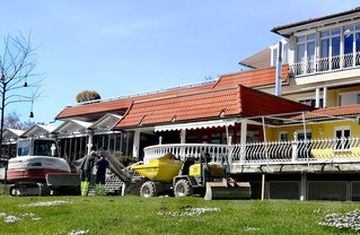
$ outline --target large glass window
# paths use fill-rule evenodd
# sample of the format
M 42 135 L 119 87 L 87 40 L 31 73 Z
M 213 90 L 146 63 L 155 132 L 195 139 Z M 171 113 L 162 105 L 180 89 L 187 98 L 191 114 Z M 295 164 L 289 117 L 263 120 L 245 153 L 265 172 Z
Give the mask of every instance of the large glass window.
M 315 43 L 316 35 L 314 34 L 310 34 L 305 37 L 305 36 L 298 37 L 297 50 L 297 62 L 303 62 L 305 58 L 306 57 L 308 61 L 313 60 L 315 57 Z
M 330 43 L 330 39 L 328 38 L 324 39 L 321 39 L 321 45 L 320 54 L 320 58 L 325 58 L 329 57 Z
M 55 144 L 53 141 L 41 140 L 35 140 L 34 145 L 34 155 L 37 156 L 52 156 L 52 148 L 56 148 Z M 55 156 L 59 156 L 57 154 L 57 151 L 55 151 Z
M 354 42 L 353 34 L 348 34 L 350 35 L 345 35 L 344 38 L 344 54 L 348 54 L 353 53 L 353 40 Z
M 305 44 L 298 44 L 297 47 L 297 62 L 303 62 L 305 59 Z
M 330 31 L 324 31 L 320 33 L 321 40 L 320 47 L 320 57 L 322 58 L 331 56 L 330 55 L 330 49 L 331 51 L 332 57 L 340 55 L 340 32 L 341 34 L 340 28 L 337 28 Z M 331 48 L 330 46 L 331 44 Z

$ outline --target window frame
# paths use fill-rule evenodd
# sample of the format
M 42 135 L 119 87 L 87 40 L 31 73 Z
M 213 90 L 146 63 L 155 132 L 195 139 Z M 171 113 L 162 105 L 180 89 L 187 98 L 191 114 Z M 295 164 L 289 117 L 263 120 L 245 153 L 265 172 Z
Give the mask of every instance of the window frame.
M 334 139 L 336 142 L 334 147 L 334 151 L 339 152 L 347 151 L 351 151 L 351 146 L 349 142 L 348 138 L 351 137 L 351 127 L 346 125 L 347 126 L 338 126 L 334 127 Z M 340 140 L 337 136 L 337 132 L 340 131 L 341 131 L 341 136 Z M 345 131 L 349 131 L 349 136 L 347 137 L 345 137 Z M 340 147 L 339 149 L 339 145 L 340 143 Z M 343 138 L 345 139 L 342 139 Z M 343 141 L 344 140 L 346 141 Z
M 280 131 L 278 134 L 278 140 L 281 141 L 289 141 L 289 135 L 288 131 Z M 286 135 L 286 139 L 283 140 L 282 137 L 282 135 Z

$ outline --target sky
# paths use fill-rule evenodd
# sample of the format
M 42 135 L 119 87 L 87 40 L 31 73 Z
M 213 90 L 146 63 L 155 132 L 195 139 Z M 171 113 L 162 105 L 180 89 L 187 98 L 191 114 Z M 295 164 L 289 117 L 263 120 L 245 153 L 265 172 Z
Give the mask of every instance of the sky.
M 270 31 L 273 27 L 351 9 L 360 6 L 359 0 L 276 0 L 272 1 L 254 0 L 250 1 L 228 0 L 171 0 L 106 0 L 102 1 L 88 0 L 38 0 L 30 1 L 14 0 L 10 1 L 0 0 L 0 39 L 9 35 L 18 36 L 20 32 L 25 35 L 31 34 L 32 45 L 35 49 L 37 66 L 34 71 L 43 74 L 42 88 L 44 92 L 41 98 L 34 103 L 33 110 L 35 115 L 34 122 L 51 123 L 57 114 L 67 105 L 76 105 L 75 97 L 81 90 L 95 90 L 104 98 L 109 98 L 135 94 L 205 81 L 208 77 L 215 78 L 221 75 L 240 71 L 239 61 L 279 41 L 280 37 Z M 8 105 L 6 112 L 17 112 L 24 121 L 28 120 L 30 104 Z

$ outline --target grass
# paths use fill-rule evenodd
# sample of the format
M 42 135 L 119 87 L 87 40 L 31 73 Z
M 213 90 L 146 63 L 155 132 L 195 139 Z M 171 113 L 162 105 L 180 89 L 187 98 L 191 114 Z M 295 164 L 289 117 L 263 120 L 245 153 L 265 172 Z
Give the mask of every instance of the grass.
M 191 197 L 187 198 L 154 198 L 146 199 L 134 196 L 117 197 L 19 197 L 0 196 L 0 211 L 23 219 L 15 223 L 5 223 L 3 218 L 0 219 L 0 234 L 66 234 L 73 230 L 89 230 L 88 234 L 217 234 L 317 234 L 354 234 L 350 231 L 343 231 L 332 228 L 323 227 L 317 224 L 326 214 L 334 212 L 343 213 L 360 207 L 359 203 L 343 202 L 311 202 L 289 201 L 251 201 L 241 200 L 205 201 L 200 198 Z M 221 212 L 210 212 L 197 216 L 170 216 L 169 212 L 178 212 L 191 207 L 219 208 Z M 21 205 L 38 202 L 51 201 L 60 201 L 70 201 L 72 203 L 49 207 L 30 207 Z M 29 217 L 23 217 L 24 213 L 33 213 L 40 220 L 33 220 Z

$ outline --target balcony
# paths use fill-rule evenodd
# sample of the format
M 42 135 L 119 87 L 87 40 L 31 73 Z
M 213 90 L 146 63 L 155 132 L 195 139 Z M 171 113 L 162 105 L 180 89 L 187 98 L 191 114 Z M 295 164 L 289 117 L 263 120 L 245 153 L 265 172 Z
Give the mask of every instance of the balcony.
M 203 153 L 208 153 L 213 161 L 221 164 L 225 164 L 241 166 L 252 165 L 292 165 L 296 164 L 303 165 L 334 163 L 360 163 L 360 138 L 356 137 L 345 138 L 301 140 L 289 141 L 267 142 L 257 142 L 253 143 L 229 145 L 197 144 L 171 144 L 151 146 L 144 149 L 145 155 L 144 161 L 147 161 L 164 155 L 170 153 L 179 159 L 184 159 L 184 157 L 189 157 L 199 158 Z
M 295 77 L 299 77 L 303 76 L 320 74 L 325 73 L 344 70 L 349 69 L 356 68 L 360 67 L 360 52 L 355 52 L 357 53 L 352 53 L 336 56 L 322 58 L 311 60 L 296 63 L 289 65 L 289 72 L 291 76 Z

